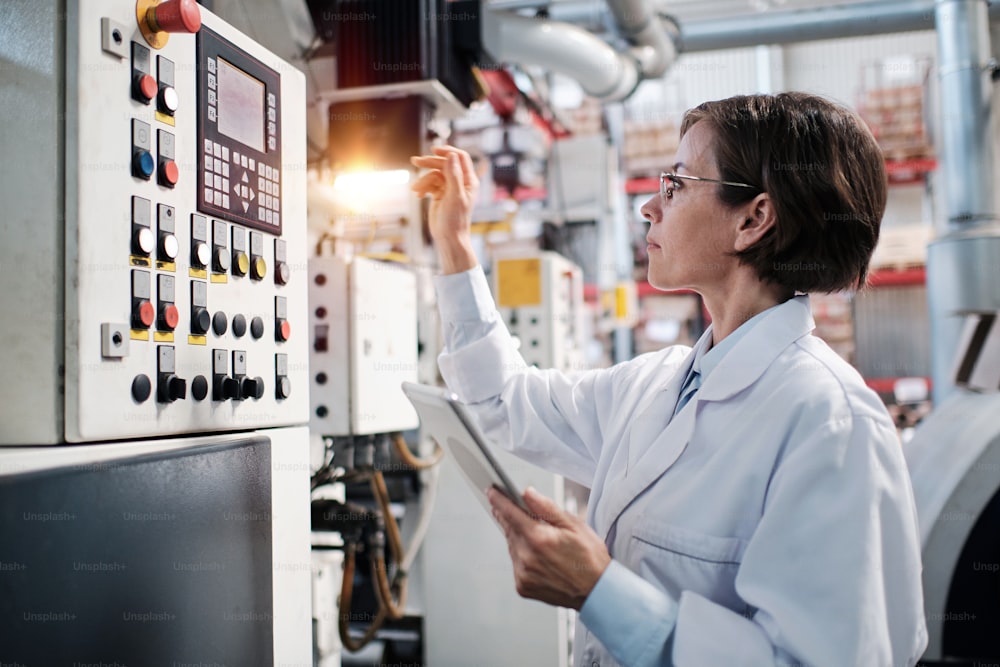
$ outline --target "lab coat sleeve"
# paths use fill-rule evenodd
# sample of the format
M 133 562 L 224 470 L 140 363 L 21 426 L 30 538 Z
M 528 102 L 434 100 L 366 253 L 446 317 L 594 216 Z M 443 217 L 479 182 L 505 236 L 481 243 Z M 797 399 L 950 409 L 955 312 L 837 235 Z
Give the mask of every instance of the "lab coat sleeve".
M 601 576 L 580 610 L 580 620 L 620 664 L 632 667 L 646 666 L 666 667 L 672 664 L 670 658 L 672 635 L 676 621 L 678 605 L 672 597 L 613 559 Z
M 593 481 L 602 443 L 602 423 L 613 411 L 612 378 L 622 372 L 623 368 L 602 369 L 569 375 L 553 370 L 540 370 L 526 365 L 497 311 L 482 269 L 477 267 L 466 272 L 435 277 L 445 343 L 444 349 L 438 359 L 441 374 L 447 385 L 475 413 L 479 425 L 489 438 L 520 457 L 552 472 L 563 475 L 589 487 Z
M 865 665 L 898 667 L 915 664 L 925 648 L 927 640 L 923 614 L 919 536 L 911 486 L 895 430 L 887 420 L 855 415 L 829 422 L 799 442 L 790 441 L 773 472 L 760 521 L 746 549 L 736 580 L 736 592 L 756 611 L 746 617 L 689 591 L 681 595 L 674 634 L 673 661 L 679 667 L 725 664 L 756 665 Z

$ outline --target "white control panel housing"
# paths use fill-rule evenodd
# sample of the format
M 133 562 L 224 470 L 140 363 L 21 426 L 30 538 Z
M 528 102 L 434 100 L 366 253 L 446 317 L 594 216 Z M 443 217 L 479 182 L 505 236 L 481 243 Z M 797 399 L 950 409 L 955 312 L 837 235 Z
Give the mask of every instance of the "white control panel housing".
M 52 444 L 254 429 L 306 423 L 308 406 L 306 253 L 305 84 L 302 73 L 202 8 L 200 34 L 172 34 L 161 48 L 153 48 L 139 31 L 135 3 L 118 0 L 36 1 L 15 1 L 0 30 L 0 114 L 5 123 L 0 154 L 18 157 L 0 180 L 0 261 L 5 295 L 0 301 L 0 361 L 7 374 L 0 407 L 0 444 Z M 211 122 L 231 140 L 207 141 L 198 125 Z M 210 70 L 224 65 L 230 70 L 228 91 Z M 243 217 L 224 211 L 222 194 Z M 210 182 L 213 208 L 207 210 L 205 193 Z M 209 34 L 215 50 L 206 53 Z
M 416 278 L 413 272 L 399 265 L 360 257 L 349 259 L 338 256 L 312 258 L 309 262 L 311 345 L 310 369 L 312 376 L 310 426 L 313 432 L 325 435 L 363 435 L 407 430 L 418 427 L 419 420 L 413 407 L 401 390 L 402 381 L 417 382 L 417 339 Z
M 583 277 L 581 268 L 558 253 L 543 250 L 535 255 L 499 256 L 494 259 L 493 289 L 500 314 L 511 333 L 520 340 L 520 352 L 528 365 L 565 371 L 584 371 L 584 308 Z

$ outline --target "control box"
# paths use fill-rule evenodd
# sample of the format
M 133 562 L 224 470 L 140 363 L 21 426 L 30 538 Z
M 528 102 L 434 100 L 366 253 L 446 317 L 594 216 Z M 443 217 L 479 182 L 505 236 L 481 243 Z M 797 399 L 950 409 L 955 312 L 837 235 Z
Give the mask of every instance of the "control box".
M 313 257 L 309 262 L 310 335 L 311 339 L 310 370 L 312 375 L 310 428 L 315 433 L 334 436 L 385 433 L 416 428 L 420 424 L 415 410 L 400 388 L 403 381 L 417 382 L 417 291 L 415 273 L 399 265 L 361 257 Z
M 579 266 L 557 253 L 549 251 L 544 251 L 528 256 L 501 256 L 494 258 L 493 289 L 499 313 L 513 336 L 520 340 L 520 351 L 527 364 L 543 368 L 551 368 L 567 371 L 584 370 L 584 307 L 583 274 Z
M 1 181 L 0 256 L 4 296 L 0 303 L 0 361 L 8 377 L 0 407 L 0 444 L 49 444 L 253 429 L 306 423 L 308 414 L 306 247 L 305 84 L 302 73 L 193 2 L 141 0 L 24 1 L 15 1 L 0 31 L 0 60 L 20 64 L 0 69 L 0 114 L 5 126 L 0 145 L 3 156 L 18 156 Z

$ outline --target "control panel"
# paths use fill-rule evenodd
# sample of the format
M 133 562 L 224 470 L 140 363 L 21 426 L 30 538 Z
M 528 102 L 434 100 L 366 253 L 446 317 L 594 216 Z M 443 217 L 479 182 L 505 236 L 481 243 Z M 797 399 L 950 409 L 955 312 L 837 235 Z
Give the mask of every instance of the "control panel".
M 308 419 L 305 152 L 304 121 L 282 126 L 282 118 L 305 120 L 304 75 L 190 0 L 82 0 L 66 4 L 65 86 L 53 86 L 51 99 L 39 92 L 31 103 L 57 105 L 58 89 L 65 88 L 65 152 L 51 151 L 64 187 L 55 182 L 32 192 L 3 192 L 6 200 L 37 206 L 30 198 L 51 196 L 63 208 L 58 233 L 33 235 L 30 228 L 5 229 L 29 256 L 65 256 L 56 281 L 64 311 L 33 332 L 41 344 L 63 341 L 62 360 L 58 374 L 45 369 L 20 390 L 62 402 L 62 433 L 51 434 L 52 424 L 39 424 L 37 435 L 24 426 L 16 438 L 0 432 L 0 443 L 20 444 L 93 441 L 304 424 Z M 0 421 L 19 418 L 0 405 Z M 38 284 L 39 304 L 52 285 Z M 57 141 L 39 131 L 38 144 Z M 15 326 L 5 316 L 0 333 Z
M 310 430 L 321 435 L 367 435 L 412 429 L 418 426 L 419 420 L 413 407 L 400 388 L 403 381 L 417 382 L 417 286 L 415 273 L 403 266 L 362 257 L 348 258 L 334 256 L 310 258 L 309 265 L 311 407 Z
M 499 312 L 512 335 L 520 340 L 520 351 L 527 364 L 543 368 L 553 368 L 568 372 L 585 370 L 584 341 L 584 308 L 583 277 L 581 268 L 558 253 L 545 251 L 527 256 L 502 256 L 494 259 L 493 286 Z

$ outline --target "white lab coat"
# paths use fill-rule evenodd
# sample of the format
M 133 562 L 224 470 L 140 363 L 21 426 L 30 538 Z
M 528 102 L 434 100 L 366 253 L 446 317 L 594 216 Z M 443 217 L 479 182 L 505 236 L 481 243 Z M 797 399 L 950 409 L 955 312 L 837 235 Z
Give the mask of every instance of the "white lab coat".
M 438 357 L 447 386 L 472 406 L 488 435 L 520 457 L 592 488 L 586 520 L 607 543 L 612 557 L 678 602 L 672 656 L 678 667 L 746 665 L 913 666 L 926 646 L 917 522 L 911 487 L 895 428 L 881 402 L 853 368 L 814 335 L 808 297 L 799 296 L 770 311 L 728 352 L 690 401 L 672 420 L 672 412 L 695 353 L 678 345 L 612 367 L 572 376 L 526 367 L 484 295 L 476 295 L 483 318 L 494 320 L 488 333 Z M 609 667 L 618 663 L 582 624 L 577 625 L 574 665 Z M 696 345 L 708 345 L 710 329 Z

